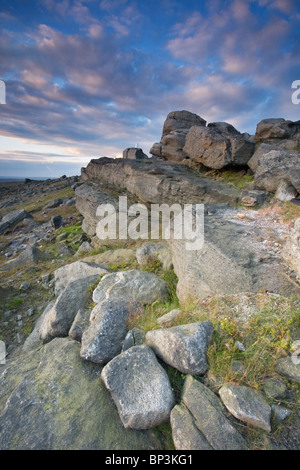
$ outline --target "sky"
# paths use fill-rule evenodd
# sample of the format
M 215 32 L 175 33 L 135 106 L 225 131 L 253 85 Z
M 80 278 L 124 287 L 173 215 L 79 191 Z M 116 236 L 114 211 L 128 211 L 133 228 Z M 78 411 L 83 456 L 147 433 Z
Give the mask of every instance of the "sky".
M 0 0 L 0 77 L 6 84 L 6 104 L 0 104 L 0 176 L 49 177 L 80 174 L 80 168 L 87 165 L 91 159 L 103 156 L 121 157 L 125 148 L 139 146 L 148 154 L 153 143 L 160 140 L 164 121 L 169 112 L 184 109 L 197 114 L 208 122 L 225 121 L 235 126 L 239 131 L 254 134 L 258 122 L 269 117 L 281 117 L 294 121 L 300 119 L 300 105 L 292 102 L 292 83 L 300 78 L 300 9 L 298 0 L 106 0 Z

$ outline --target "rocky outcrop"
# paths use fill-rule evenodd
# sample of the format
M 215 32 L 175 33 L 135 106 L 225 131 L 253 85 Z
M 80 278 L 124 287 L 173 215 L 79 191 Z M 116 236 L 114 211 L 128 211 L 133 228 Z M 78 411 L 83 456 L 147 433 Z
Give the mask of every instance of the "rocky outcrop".
M 193 126 L 206 126 L 206 121 L 196 114 L 186 111 L 174 111 L 169 113 L 164 123 L 161 140 L 160 143 L 155 143 L 150 150 L 151 154 L 165 160 L 176 162 L 184 162 L 188 156 L 183 149 L 185 144 L 186 136 L 189 130 Z
M 192 298 L 202 298 L 209 295 L 222 294 L 231 294 L 243 292 L 257 292 L 261 290 L 266 290 L 288 296 L 293 295 L 300 296 L 300 287 L 294 280 L 287 275 L 285 265 L 279 257 L 268 252 L 265 245 L 257 243 L 257 239 L 265 240 L 264 232 L 252 224 L 249 219 L 246 223 L 236 217 L 236 212 L 228 208 L 207 205 L 204 220 L 204 244 L 201 249 L 193 250 L 186 250 L 185 240 L 170 240 L 169 243 L 172 253 L 174 268 L 178 278 L 177 294 L 182 303 Z
M 2 272 L 9 271 L 13 269 L 38 263 L 40 261 L 45 260 L 50 258 L 49 254 L 42 251 L 37 248 L 36 244 L 28 246 L 15 258 L 6 262 L 6 263 L 1 266 L 0 271 Z
M 0 450 L 141 450 L 159 449 L 160 445 L 158 439 L 149 431 L 128 430 L 123 427 L 115 407 L 106 388 L 100 379 L 100 366 L 82 360 L 79 355 L 80 344 L 68 338 L 57 338 L 47 345 L 11 360 L 0 373 L 1 392 L 0 401 Z
M 150 348 L 145 345 L 133 347 L 116 357 L 102 369 L 101 377 L 110 392 L 118 410 L 121 420 L 125 428 L 140 429 L 147 429 L 151 427 L 156 426 L 168 420 L 172 409 L 174 405 L 174 397 L 168 377 L 165 371 L 158 362 L 155 355 Z
M 207 127 L 192 127 L 187 134 L 184 150 L 191 160 L 212 169 L 221 169 L 228 166 L 242 166 L 246 165 L 252 156 L 254 151 L 254 143 L 249 140 L 248 137 L 240 133 L 231 125 L 227 123 L 217 122 L 209 124 Z

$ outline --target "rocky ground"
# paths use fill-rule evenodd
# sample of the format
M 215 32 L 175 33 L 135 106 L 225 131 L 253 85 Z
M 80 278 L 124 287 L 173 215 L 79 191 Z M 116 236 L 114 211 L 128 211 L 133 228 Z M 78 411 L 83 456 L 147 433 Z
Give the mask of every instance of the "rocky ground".
M 1 357 L 0 374 L 0 449 L 199 450 L 243 450 L 248 449 L 299 450 L 300 424 L 300 376 L 299 353 L 300 325 L 300 231 L 299 180 L 299 124 L 281 119 L 265 120 L 259 123 L 255 137 L 240 133 L 227 123 L 206 123 L 203 119 L 186 111 L 170 113 L 166 120 L 161 141 L 153 146 L 151 153 L 159 158 L 148 159 L 140 149 L 126 149 L 123 160 L 103 158 L 91 161 L 78 177 L 0 186 L 0 346 L 5 344 L 6 358 Z M 128 204 L 142 203 L 147 209 L 154 203 L 204 204 L 204 244 L 196 250 L 187 250 L 186 239 L 147 240 L 141 237 L 100 240 L 97 230 L 99 205 L 109 203 L 118 210 L 119 196 L 127 197 Z

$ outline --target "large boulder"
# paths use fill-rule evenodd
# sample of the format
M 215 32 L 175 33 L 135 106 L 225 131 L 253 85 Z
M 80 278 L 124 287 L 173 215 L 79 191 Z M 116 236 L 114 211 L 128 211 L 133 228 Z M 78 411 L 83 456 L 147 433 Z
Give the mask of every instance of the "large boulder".
M 72 263 L 65 265 L 59 268 L 54 272 L 55 288 L 55 295 L 59 296 L 69 283 L 82 279 L 92 277 L 96 281 L 100 276 L 109 272 L 106 268 L 96 263 L 90 262 L 81 261 L 77 261 Z
M 289 148 L 298 147 L 299 143 L 300 135 L 300 121 L 295 122 L 281 118 L 272 118 L 268 119 L 265 119 L 259 122 L 257 126 L 254 140 L 256 144 L 263 143 L 275 144 L 287 149 Z
M 211 123 L 206 127 L 192 127 L 187 134 L 184 150 L 191 160 L 204 165 L 209 168 L 216 169 L 221 169 L 228 166 L 245 166 L 254 152 L 254 143 L 249 140 L 248 137 L 240 133 L 231 125 L 227 123 L 217 122 Z
M 128 159 L 132 159 L 137 160 L 144 159 L 148 158 L 141 148 L 126 148 L 123 152 L 123 158 Z
M 263 290 L 283 295 L 300 297 L 300 287 L 287 273 L 286 267 L 281 258 L 273 254 L 262 241 L 271 237 L 271 232 L 259 228 L 249 219 L 244 220 L 237 217 L 237 211 L 229 208 L 207 205 L 204 220 L 204 245 L 198 249 L 187 249 L 186 240 L 170 240 L 169 244 L 172 252 L 174 270 L 178 278 L 177 294 L 181 302 L 218 294 L 237 294 L 243 292 L 256 292 Z
M 143 305 L 150 304 L 157 300 L 163 301 L 167 299 L 169 294 L 166 282 L 162 280 L 153 273 L 136 270 L 131 270 L 127 271 L 122 271 L 115 273 L 108 274 L 103 277 L 93 293 L 93 301 L 99 303 L 105 300 L 116 300 L 125 302 L 136 302 Z
M 184 148 L 186 136 L 189 130 L 193 126 L 206 126 L 206 121 L 196 114 L 184 110 L 182 111 L 174 111 L 169 113 L 164 123 L 161 140 L 160 143 L 155 143 L 150 150 L 151 154 L 166 160 L 177 162 L 184 162 L 187 156 L 183 149 Z
M 79 355 L 80 344 L 68 338 L 56 338 L 51 343 L 10 360 L 0 372 L 0 450 L 25 450 L 152 450 L 160 448 L 158 440 L 151 432 L 124 429 L 117 412 L 108 392 L 99 377 L 101 370 L 98 365 L 83 361 Z
M 154 350 L 155 354 L 168 364 L 185 374 L 203 375 L 206 371 L 208 367 L 206 356 L 206 352 L 213 332 L 213 327 L 212 323 L 207 321 L 182 325 L 174 327 L 148 331 L 146 335 L 146 344 Z
M 300 151 L 292 150 L 287 150 L 280 148 L 275 149 L 271 145 L 263 144 L 258 148 L 253 156 L 248 163 L 251 169 L 255 172 L 254 177 L 254 187 L 257 189 L 264 190 L 275 193 L 282 180 L 290 182 L 297 192 L 300 192 L 300 173 L 299 169 L 300 165 Z
M 174 405 L 174 398 L 171 386 L 166 372 L 158 362 L 153 352 L 145 345 L 135 346 L 122 353 L 107 364 L 102 370 L 101 377 L 105 385 L 110 392 L 118 410 L 122 422 L 125 428 L 140 429 L 147 429 L 158 425 L 168 420 L 172 409 Z

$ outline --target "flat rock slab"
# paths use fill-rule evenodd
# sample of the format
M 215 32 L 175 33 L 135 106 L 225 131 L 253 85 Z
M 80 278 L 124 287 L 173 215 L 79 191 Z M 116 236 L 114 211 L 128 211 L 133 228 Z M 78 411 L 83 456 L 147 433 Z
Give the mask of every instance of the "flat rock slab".
M 16 210 L 9 213 L 3 217 L 0 223 L 0 234 L 2 234 L 8 229 L 14 226 L 23 220 L 27 218 L 33 219 L 33 217 L 28 212 L 23 209 L 21 210 Z
M 139 271 L 140 270 L 130 270 L 105 275 L 101 280 L 98 286 L 93 293 L 93 298 L 94 302 L 99 303 L 105 300 L 117 300 L 124 299 L 124 301 L 134 301 L 141 304 L 150 304 L 157 300 L 161 301 L 166 300 L 169 294 L 166 282 L 160 279 L 159 277 L 152 273 Z
M 179 443 L 177 425 L 172 427 L 173 435 L 177 436 L 177 444 L 179 449 L 181 442 L 185 442 L 186 437 L 190 432 L 194 433 L 198 428 L 198 440 L 200 443 L 200 450 L 203 442 L 207 442 L 215 450 L 247 450 L 247 443 L 238 431 L 231 424 L 223 413 L 224 409 L 220 401 L 215 394 L 202 384 L 189 375 L 186 379 L 183 391 L 182 402 L 191 414 L 193 418 L 193 429 L 186 429 L 185 431 L 180 423 L 181 431 L 179 431 L 185 435 Z
M 172 430 L 172 436 L 173 440 L 176 450 L 213 450 L 213 447 L 209 444 L 204 435 L 200 432 L 195 423 L 193 416 L 189 411 L 184 405 L 180 404 L 181 405 L 177 405 L 172 409 L 170 419 Z
M 292 359 L 291 357 L 287 357 L 278 360 L 275 367 L 277 372 L 281 375 L 288 378 L 290 380 L 295 382 L 300 383 L 300 368 L 299 359 L 297 362 L 299 363 L 293 363 Z
M 231 384 L 223 386 L 219 391 L 219 394 L 224 404 L 231 414 L 240 420 L 247 423 L 260 428 L 268 432 L 271 432 L 271 426 L 270 422 L 271 418 L 271 408 L 263 396 L 261 392 L 255 390 L 249 387 Z
M 100 370 L 98 365 L 82 361 L 79 355 L 80 344 L 68 338 L 56 338 L 50 343 L 38 349 L 8 361 L 4 369 L 0 371 L 0 450 L 143 450 L 160 449 L 160 444 L 151 431 L 140 431 L 124 429 L 117 412 L 108 392 L 100 379 Z
M 122 422 L 125 428 L 142 429 L 147 429 L 158 425 L 168 420 L 172 409 L 174 405 L 174 398 L 171 386 L 166 372 L 158 362 L 152 350 L 145 345 L 133 347 L 116 357 L 103 368 L 101 377 L 110 393 L 117 407 Z
M 208 365 L 206 357 L 206 353 L 213 331 L 213 326 L 211 322 L 199 322 L 167 328 L 149 331 L 146 335 L 146 344 L 154 350 L 155 354 L 165 362 L 183 373 L 188 373 L 198 375 L 202 375 L 206 372 Z
M 138 310 L 139 306 L 135 304 L 126 303 L 116 300 L 114 301 L 104 301 L 95 306 L 91 314 L 92 321 L 87 329 L 83 333 L 81 341 L 82 342 L 80 354 L 83 359 L 104 365 L 121 352 L 122 344 L 127 332 L 126 322 L 130 314 L 135 314 Z

